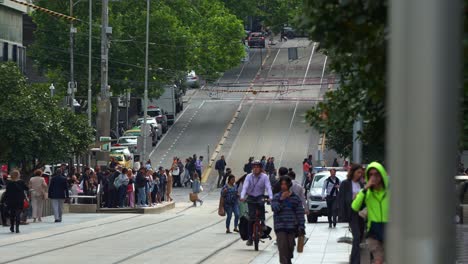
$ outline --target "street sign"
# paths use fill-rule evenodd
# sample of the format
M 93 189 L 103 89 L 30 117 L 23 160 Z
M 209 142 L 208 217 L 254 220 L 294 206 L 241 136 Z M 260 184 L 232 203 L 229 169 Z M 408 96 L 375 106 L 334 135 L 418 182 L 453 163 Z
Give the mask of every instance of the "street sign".
M 102 135 L 99 139 L 99 143 L 100 142 L 105 144 L 101 144 L 100 148 L 102 152 L 110 152 L 111 146 L 111 137 L 102 137 Z

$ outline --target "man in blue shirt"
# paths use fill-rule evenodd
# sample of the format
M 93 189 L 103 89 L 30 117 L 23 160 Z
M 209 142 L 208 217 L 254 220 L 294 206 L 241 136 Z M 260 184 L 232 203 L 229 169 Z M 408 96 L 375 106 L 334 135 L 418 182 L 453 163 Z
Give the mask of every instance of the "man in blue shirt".
M 248 229 L 249 239 L 246 244 L 250 247 L 253 243 L 252 238 L 252 231 L 254 222 L 255 222 L 257 209 L 259 212 L 259 217 L 263 224 L 265 220 L 265 207 L 263 199 L 266 190 L 270 201 L 273 197 L 272 190 L 269 178 L 265 173 L 263 173 L 261 162 L 257 160 L 252 163 L 253 173 L 248 174 L 244 182 L 243 187 L 241 194 L 241 201 L 247 201 L 249 213 L 249 222 Z

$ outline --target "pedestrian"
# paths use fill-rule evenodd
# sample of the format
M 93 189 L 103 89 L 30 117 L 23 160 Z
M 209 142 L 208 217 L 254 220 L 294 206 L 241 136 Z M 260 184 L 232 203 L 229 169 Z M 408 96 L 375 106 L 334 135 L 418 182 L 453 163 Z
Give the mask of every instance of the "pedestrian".
M 238 200 L 239 200 L 239 213 L 240 217 L 244 216 L 248 217 L 248 206 L 246 201 L 240 201 L 240 197 L 243 187 L 244 182 L 248 174 L 245 174 L 237 180 L 236 184 Z
M 390 198 L 388 188 L 388 177 L 385 169 L 379 162 L 373 162 L 366 167 L 365 176 L 367 182 L 364 188 L 360 190 L 352 204 L 352 208 L 354 212 L 359 212 L 364 202 L 368 210 L 367 221 L 367 241 L 368 247 L 374 258 L 374 264 L 382 264 L 385 260 L 384 248 L 385 236 L 385 226 L 388 221 L 388 215 Z
M 291 179 L 292 183 L 292 188 L 291 186 L 290 191 L 300 198 L 302 204 L 306 215 L 310 214 L 309 213 L 309 209 L 307 203 L 306 197 L 305 190 L 302 186 L 297 180 L 296 182 L 296 175 L 294 171 L 290 171 L 287 176 Z
M 54 213 L 54 218 L 56 223 L 62 222 L 62 215 L 63 205 L 64 201 L 69 199 L 69 193 L 68 188 L 67 181 L 66 177 L 62 174 L 56 174 L 50 181 L 50 185 L 48 191 L 49 199 L 51 199 L 52 206 Z
M 145 175 L 146 183 L 145 191 L 146 193 L 146 204 L 148 204 L 148 206 L 154 206 L 156 205 L 156 201 L 153 198 L 153 193 L 155 190 L 155 185 L 156 183 L 153 178 L 153 169 L 152 171 L 151 169 L 146 171 L 146 177 Z
M 334 160 L 332 166 L 333 167 L 339 167 L 339 164 L 337 158 L 334 158 Z
M 198 173 L 199 177 L 202 177 L 203 167 L 203 156 L 200 156 L 198 160 L 196 162 L 196 172 Z
M 281 185 L 280 181 L 276 181 L 272 186 L 273 195 L 274 194 L 281 192 Z M 289 172 L 287 168 L 285 167 L 280 167 L 278 171 L 279 175 L 279 178 L 283 177 L 287 177 Z
M 306 179 L 305 183 L 304 184 L 304 188 L 307 194 L 309 192 L 312 186 L 313 180 L 313 175 L 312 173 L 308 173 Z
M 127 188 L 128 206 L 132 208 L 136 207 L 135 206 L 135 184 L 134 175 L 132 170 L 128 169 L 127 172 L 128 183 Z
M 313 155 L 308 155 L 307 161 L 311 168 L 313 168 Z
M 352 247 L 350 258 L 350 264 L 360 264 L 360 244 L 364 234 L 364 220 L 359 216 L 358 212 L 354 212 L 351 207 L 353 201 L 363 186 L 361 179 L 364 173 L 363 167 L 359 164 L 353 164 L 347 175 L 347 179 L 343 181 L 340 186 L 340 191 L 337 198 L 337 203 L 339 211 L 339 216 L 340 222 L 345 222 L 349 223 L 353 238 Z
M 306 158 L 305 158 L 303 162 L 303 170 L 302 185 L 304 185 L 307 178 L 307 176 L 310 172 L 311 167 Z
M 194 173 L 194 178 L 192 186 L 192 192 L 197 195 L 197 199 L 194 201 L 193 202 L 193 206 L 195 207 L 197 206 L 196 202 L 198 201 L 200 204 L 201 207 L 203 205 L 203 201 L 200 199 L 199 194 L 202 190 L 200 179 L 198 173 Z
M 110 157 L 110 160 L 109 167 L 111 171 L 115 170 L 118 165 L 118 163 L 115 159 L 114 157 Z
M 8 213 L 8 209 L 6 203 L 6 196 L 4 191 L 0 197 L 0 216 L 2 224 L 2 226 L 8 226 L 7 221 Z M 7 183 L 5 180 L 5 184 Z
M 221 191 L 221 195 L 224 200 L 224 208 L 226 215 L 226 233 L 231 233 L 230 228 L 230 224 L 233 212 L 234 214 L 234 227 L 233 232 L 239 232 L 238 228 L 239 218 L 240 213 L 239 212 L 239 197 L 237 189 L 235 183 L 235 175 L 230 175 L 227 180 L 227 184 L 225 184 Z
M 171 174 L 173 178 L 173 182 L 172 183 L 171 188 L 174 187 L 180 187 L 181 185 L 180 180 L 180 168 L 179 168 L 177 160 L 173 163 L 171 170 Z
M 225 169 L 227 164 L 226 163 L 224 155 L 222 155 L 215 165 L 215 168 L 218 172 L 218 176 L 217 187 L 220 188 L 225 185 L 226 178 L 225 177 Z
M 265 169 L 266 173 L 269 177 L 270 181 L 270 184 L 272 184 L 276 183 L 276 170 L 274 162 L 275 161 L 274 157 L 270 157 L 269 160 L 266 165 Z
M 137 190 L 137 207 L 147 207 L 146 200 L 146 169 L 142 166 L 139 171 L 138 170 L 137 175 L 135 179 L 135 183 Z
M 79 182 L 76 176 L 77 175 L 73 175 L 70 180 L 69 183 L 69 189 L 72 196 L 77 196 L 82 193 L 84 192 L 81 190 Z M 71 198 L 71 203 L 77 204 L 78 202 L 78 198 L 74 197 Z
M 331 168 L 330 173 L 331 176 L 326 179 L 323 185 L 322 190 L 322 200 L 326 200 L 328 213 L 327 214 L 328 218 L 329 228 L 332 228 L 332 223 L 334 228 L 336 227 L 337 219 L 337 211 L 336 198 L 338 194 L 340 184 L 340 180 L 336 176 L 336 170 Z
M 11 180 L 7 181 L 5 193 L 5 202 L 8 209 L 9 214 L 10 218 L 10 230 L 12 233 L 15 232 L 15 225 L 16 227 L 16 233 L 19 233 L 20 218 L 24 207 L 26 197 L 25 193 L 30 190 L 29 189 L 24 182 L 20 178 L 20 172 L 17 170 L 13 170 L 10 174 Z
M 177 165 L 179 169 L 179 187 L 182 187 L 182 178 L 184 177 L 185 173 L 185 168 L 183 163 L 181 159 L 179 157 L 177 160 Z
M 273 213 L 274 224 L 274 228 L 277 238 L 277 243 L 279 254 L 280 264 L 291 264 L 294 253 L 295 239 L 296 236 L 305 235 L 305 224 L 304 209 L 301 200 L 295 193 L 290 190 L 293 184 L 289 177 L 282 176 L 279 180 L 281 187 L 281 191 L 274 195 L 271 205 Z
M 189 157 L 187 160 L 186 158 L 185 170 L 183 183 L 185 188 L 186 187 L 187 187 L 190 182 L 191 184 L 192 177 L 191 170 L 190 172 L 191 166 L 191 161 Z
M 42 222 L 42 216 L 44 200 L 47 198 L 47 185 L 42 175 L 43 174 L 41 170 L 34 171 L 34 176 L 30 179 L 29 184 L 29 188 L 31 192 L 31 196 L 32 212 L 33 222 L 37 221 Z
M 151 160 L 149 159 L 148 159 L 145 165 L 146 169 L 148 170 L 152 170 Z
M 129 182 L 129 180 L 127 174 L 128 170 L 127 168 L 123 168 L 119 176 L 115 179 L 114 183 L 116 188 L 118 191 L 118 207 L 123 208 L 125 204 L 125 199 L 127 195 L 127 190 Z
M 81 185 L 82 183 L 81 189 L 82 189 L 84 194 L 87 195 L 89 194 L 88 189 L 89 191 L 89 187 L 90 173 L 91 171 L 89 167 L 86 167 L 81 177 Z
M 133 169 L 138 172 L 140 170 L 141 166 L 141 162 L 139 161 L 139 157 L 135 157 L 134 160 Z
M 282 42 L 284 40 L 286 43 L 288 39 L 286 36 L 284 29 L 282 29 L 280 35 L 280 42 Z
M 243 170 L 246 174 L 250 174 L 252 171 L 252 163 L 254 159 L 254 157 L 250 157 L 248 160 L 248 162 L 244 165 L 244 169 Z
M 109 197 L 109 201 L 108 208 L 113 208 L 117 207 L 118 203 L 118 190 L 114 184 L 117 177 L 118 178 L 120 176 L 121 172 L 121 166 L 119 165 L 117 165 L 114 170 L 112 170 L 111 174 L 110 174 L 108 187 Z
M 229 176 L 233 175 L 232 173 L 232 169 L 230 168 L 226 168 L 226 172 L 225 173 L 222 181 L 221 184 L 223 187 L 226 183 L 226 181 Z
M 170 171 L 166 169 L 165 173 L 167 178 L 166 191 L 166 201 L 170 202 L 174 200 L 172 198 L 171 196 L 173 185 L 173 177 Z
M 262 167 L 263 170 L 266 170 L 266 165 L 267 161 L 266 156 L 262 156 L 261 160 L 260 160 Z
M 158 171 L 159 183 L 159 189 L 161 196 L 161 201 L 167 201 L 166 197 L 167 187 L 167 182 L 168 182 L 166 173 L 164 169 L 164 167 L 160 166 Z

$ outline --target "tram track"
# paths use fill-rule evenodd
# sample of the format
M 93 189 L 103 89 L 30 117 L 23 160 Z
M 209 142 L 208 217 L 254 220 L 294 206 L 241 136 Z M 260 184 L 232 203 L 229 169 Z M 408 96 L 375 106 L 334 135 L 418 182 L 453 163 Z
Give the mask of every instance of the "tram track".
M 184 216 L 182 215 L 178 215 L 161 220 L 149 223 L 141 226 L 129 228 L 121 231 L 108 234 L 107 235 L 99 236 L 84 240 L 74 243 L 67 244 L 59 247 L 51 248 L 47 249 L 47 250 L 19 257 L 0 262 L 2 264 L 10 263 L 38 256 L 52 252 L 68 248 L 87 243 L 94 241 L 119 235 L 130 232 L 136 231 L 147 227 L 152 226 L 166 222 Z M 15 244 L 10 244 L 11 246 Z
M 140 217 L 143 215 L 136 215 L 138 216 L 127 217 L 129 218 L 120 219 L 100 224 L 89 226 L 81 227 L 52 234 L 40 237 L 29 239 L 14 242 L 6 244 L 0 244 L 0 248 L 11 246 L 23 243 L 25 243 L 42 239 L 44 239 L 61 235 L 69 234 L 74 232 L 86 230 L 87 229 L 99 227 L 124 221 L 128 220 L 132 220 L 138 217 Z

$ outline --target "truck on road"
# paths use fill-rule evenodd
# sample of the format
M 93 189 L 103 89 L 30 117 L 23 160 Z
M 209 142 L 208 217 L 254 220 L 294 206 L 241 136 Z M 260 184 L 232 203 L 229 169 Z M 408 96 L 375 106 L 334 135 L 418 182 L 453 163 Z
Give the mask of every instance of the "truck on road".
M 166 116 L 168 125 L 172 125 L 175 121 L 175 116 L 176 118 L 177 113 L 181 111 L 183 107 L 182 95 L 179 88 L 175 85 L 167 85 L 163 87 L 164 91 L 162 95 L 158 98 L 153 98 L 148 100 L 148 115 L 151 116 L 153 115 L 150 112 L 156 109 L 161 109 L 164 115 Z

